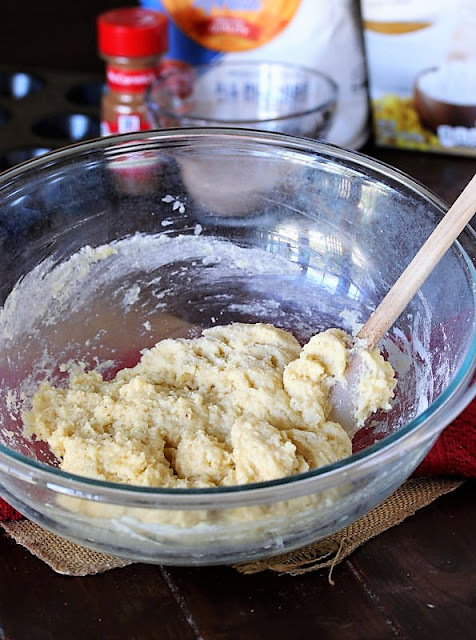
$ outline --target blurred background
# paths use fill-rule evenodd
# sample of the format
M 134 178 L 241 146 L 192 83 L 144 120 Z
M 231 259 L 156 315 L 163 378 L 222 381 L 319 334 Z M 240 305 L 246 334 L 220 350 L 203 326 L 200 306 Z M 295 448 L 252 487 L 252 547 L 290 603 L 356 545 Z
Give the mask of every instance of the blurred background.
M 20 5 L 4 3 L 0 28 L 0 72 L 25 71 L 63 73 L 55 87 L 55 78 L 47 78 L 44 92 L 33 100 L 10 99 L 5 80 L 0 78 L 0 146 L 6 149 L 35 145 L 38 150 L 58 147 L 65 143 L 97 135 L 99 111 L 99 95 L 89 104 L 64 100 L 68 78 L 72 87 L 81 81 L 105 83 L 105 63 L 98 53 L 96 24 L 97 16 L 109 10 L 133 6 L 154 8 L 175 7 L 173 18 L 175 33 L 170 39 L 170 51 L 175 59 L 178 51 L 186 62 L 205 62 L 212 60 L 280 60 L 316 69 L 336 80 L 338 93 L 331 129 L 323 139 L 342 146 L 366 151 L 399 166 L 401 162 L 400 150 L 406 149 L 476 157 L 476 47 L 474 43 L 476 24 L 476 0 L 436 0 L 431 3 L 421 0 L 269 0 L 227 3 L 220 0 L 197 0 L 179 3 L 171 0 L 84 0 L 77 2 L 28 0 Z M 78 105 L 86 120 L 79 118 L 73 124 L 82 137 L 52 136 L 51 122 L 45 122 L 49 136 L 27 138 L 28 119 L 47 117 L 48 106 L 58 113 L 76 112 Z M 252 32 L 246 36 L 253 45 L 239 50 L 228 44 L 235 36 L 233 19 L 229 25 L 229 32 L 219 42 L 214 31 L 223 27 L 216 19 L 234 6 L 258 7 L 256 21 L 243 22 Z M 213 41 L 223 45 L 225 53 L 202 46 Z M 189 35 L 195 30 L 195 41 L 178 34 L 178 26 Z M 445 174 L 452 170 L 443 166 L 443 178 L 451 190 L 451 179 Z M 417 157 L 411 162 L 416 166 L 423 162 Z M 389 157 L 388 148 L 398 151 Z M 297 128 L 286 133 L 302 133 Z
M 33 0 L 27 0 L 19 5 L 15 3 L 2 3 L 2 16 L 0 28 L 0 65 L 6 65 L 43 67 L 53 70 L 64 70 L 102 73 L 104 66 L 97 53 L 96 20 L 98 14 L 114 8 L 130 6 L 135 3 L 122 0 L 85 0 L 65 2 L 61 0 L 44 0 L 40 2 Z

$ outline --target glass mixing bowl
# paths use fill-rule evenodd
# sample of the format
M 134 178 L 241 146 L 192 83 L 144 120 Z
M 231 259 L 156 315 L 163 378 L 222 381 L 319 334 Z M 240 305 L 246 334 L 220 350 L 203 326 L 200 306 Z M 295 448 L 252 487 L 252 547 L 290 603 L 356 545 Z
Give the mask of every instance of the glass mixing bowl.
M 203 328 L 230 322 L 271 322 L 294 333 L 302 343 L 317 331 L 335 325 L 351 331 L 364 321 L 419 248 L 447 208 L 437 197 L 402 173 L 362 155 L 310 140 L 278 134 L 232 129 L 174 129 L 104 138 L 52 152 L 0 175 L 0 262 L 2 271 L 0 325 L 0 494 L 24 515 L 48 529 L 81 544 L 138 561 L 184 565 L 245 562 L 293 549 L 328 535 L 358 519 L 397 488 L 414 470 L 445 426 L 469 403 L 475 393 L 475 235 L 468 226 L 381 343 L 400 378 L 392 411 L 374 416 L 354 440 L 354 455 L 330 466 L 266 483 L 211 489 L 163 489 L 113 484 L 68 474 L 59 469 L 46 446 L 23 437 L 21 415 L 37 385 L 46 378 L 60 385 L 65 376 L 62 364 L 76 359 L 101 368 L 107 376 L 138 361 L 140 350 L 165 337 L 196 335 Z
M 145 93 L 149 116 L 155 128 L 184 127 L 242 127 L 325 139 L 333 121 L 338 99 L 338 87 L 331 78 L 315 70 L 296 65 L 279 62 L 249 61 L 220 60 L 194 66 L 184 64 L 166 67 Z

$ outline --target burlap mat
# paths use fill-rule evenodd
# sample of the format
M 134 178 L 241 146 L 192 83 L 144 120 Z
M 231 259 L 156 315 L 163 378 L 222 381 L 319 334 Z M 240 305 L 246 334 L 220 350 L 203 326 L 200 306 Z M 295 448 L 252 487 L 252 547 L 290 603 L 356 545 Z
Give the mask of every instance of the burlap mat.
M 407 481 L 391 496 L 360 519 L 342 530 L 326 538 L 298 550 L 268 559 L 234 567 L 245 575 L 267 570 L 295 575 L 330 567 L 329 580 L 332 584 L 331 574 L 334 567 L 358 547 L 384 531 L 398 524 L 421 508 L 429 504 L 439 497 L 456 489 L 464 482 L 460 479 L 440 478 L 415 478 Z M 73 576 L 90 575 L 133 564 L 129 561 L 108 555 L 82 547 L 45 530 L 28 520 L 0 523 L 7 533 L 18 543 L 22 545 L 58 573 Z

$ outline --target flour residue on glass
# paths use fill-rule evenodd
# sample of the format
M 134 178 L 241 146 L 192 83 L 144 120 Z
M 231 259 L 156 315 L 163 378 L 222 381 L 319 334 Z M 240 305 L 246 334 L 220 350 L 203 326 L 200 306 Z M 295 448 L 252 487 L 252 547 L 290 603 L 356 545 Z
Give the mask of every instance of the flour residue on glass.
M 12 432 L 17 439 L 21 433 L 18 416 L 41 381 L 48 378 L 53 384 L 64 384 L 67 377 L 65 366 L 75 362 L 88 369 L 99 367 L 109 378 L 122 368 L 136 365 L 142 351 L 165 337 L 196 337 L 204 328 L 232 322 L 268 322 L 293 333 L 302 344 L 319 331 L 336 325 L 351 332 L 363 318 L 351 299 L 337 297 L 337 292 L 325 290 L 325 282 L 318 271 L 278 253 L 258 247 L 209 236 L 206 229 L 194 225 L 188 235 L 169 236 L 167 231 L 154 235 L 140 233 L 95 248 L 85 247 L 62 261 L 53 256 L 47 258 L 17 283 L 0 312 L 0 339 L 9 374 L 0 398 L 9 408 L 5 433 Z M 434 375 L 440 376 L 439 389 L 445 383 L 448 372 L 434 372 L 428 354 L 431 311 L 423 306 L 422 315 L 414 318 L 411 336 L 393 330 L 383 341 L 383 346 L 400 379 L 396 409 L 382 418 L 379 428 L 386 433 L 400 428 L 427 406 L 434 392 Z M 418 341 L 418 366 L 411 361 Z M 419 406 L 411 406 L 416 396 Z

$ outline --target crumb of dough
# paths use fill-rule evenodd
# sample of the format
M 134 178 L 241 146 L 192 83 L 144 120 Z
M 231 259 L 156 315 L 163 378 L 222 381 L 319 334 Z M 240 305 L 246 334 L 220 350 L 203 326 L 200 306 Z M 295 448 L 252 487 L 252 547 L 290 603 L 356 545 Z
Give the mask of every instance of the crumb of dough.
M 351 439 L 339 424 L 328 419 L 331 410 L 329 393 L 335 381 L 343 377 L 352 341 L 349 335 L 339 329 L 330 329 L 315 336 L 302 348 L 292 335 L 271 325 L 237 323 L 205 329 L 200 337 L 192 339 L 165 339 L 144 353 L 136 367 L 121 370 L 112 381 L 105 381 L 97 370 L 86 372 L 77 367 L 71 372 L 67 388 L 56 388 L 45 381 L 33 396 L 31 409 L 24 414 L 25 432 L 48 443 L 62 469 L 80 475 L 112 482 L 179 488 L 225 486 L 272 480 L 326 465 L 351 455 Z M 390 365 L 370 353 L 371 365 L 365 387 L 366 397 L 359 406 L 365 412 L 388 407 L 395 383 Z

